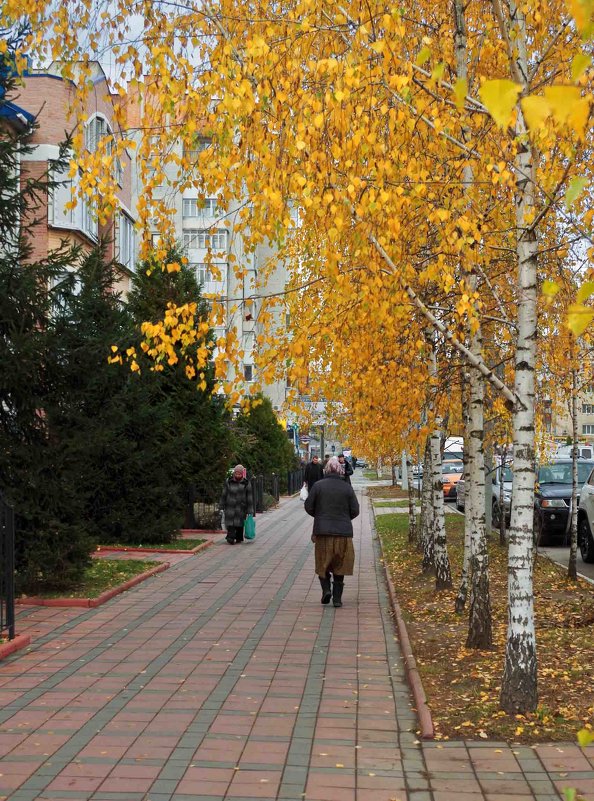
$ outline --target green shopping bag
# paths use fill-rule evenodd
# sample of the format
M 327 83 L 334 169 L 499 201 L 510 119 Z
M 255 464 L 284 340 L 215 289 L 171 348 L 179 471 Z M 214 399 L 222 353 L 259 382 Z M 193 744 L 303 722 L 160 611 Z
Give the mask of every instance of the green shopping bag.
M 253 515 L 247 515 L 244 525 L 244 536 L 246 540 L 251 540 L 255 539 L 256 533 L 256 526 L 255 521 Z

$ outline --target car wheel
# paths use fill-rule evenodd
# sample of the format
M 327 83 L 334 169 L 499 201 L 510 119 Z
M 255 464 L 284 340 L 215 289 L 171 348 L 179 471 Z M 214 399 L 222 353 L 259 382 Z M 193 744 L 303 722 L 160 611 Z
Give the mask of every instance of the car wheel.
M 547 533 L 543 529 L 542 523 L 542 519 L 538 512 L 534 512 L 534 542 L 536 547 L 543 546 L 547 546 L 549 538 Z
M 492 527 L 499 529 L 501 520 L 500 509 L 499 504 L 496 499 L 493 499 L 492 506 Z
M 586 517 L 582 517 L 579 522 L 579 544 L 582 560 L 586 563 L 594 563 L 594 540 L 588 521 Z

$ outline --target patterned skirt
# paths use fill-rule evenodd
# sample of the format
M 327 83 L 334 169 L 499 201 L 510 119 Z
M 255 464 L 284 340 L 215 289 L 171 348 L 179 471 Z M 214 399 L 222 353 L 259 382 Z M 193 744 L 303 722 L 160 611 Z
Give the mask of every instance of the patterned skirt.
M 315 543 L 315 571 L 318 576 L 324 577 L 329 572 L 338 575 L 353 575 L 355 556 L 352 537 L 332 535 L 317 535 Z

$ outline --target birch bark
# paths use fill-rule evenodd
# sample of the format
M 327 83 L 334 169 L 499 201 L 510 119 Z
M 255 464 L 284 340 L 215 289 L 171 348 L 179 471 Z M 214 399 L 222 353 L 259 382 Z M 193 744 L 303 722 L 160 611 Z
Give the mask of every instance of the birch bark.
M 452 579 L 447 547 L 447 540 L 445 526 L 444 501 L 442 475 L 441 442 L 439 419 L 436 419 L 436 425 L 430 438 L 431 458 L 431 480 L 433 515 L 433 527 L 434 557 L 436 577 L 436 591 L 452 587 Z
M 479 371 L 475 367 L 469 369 L 469 390 L 470 394 L 466 448 L 468 452 L 468 482 L 465 486 L 465 504 L 470 501 L 465 510 L 465 541 L 468 534 L 470 540 L 470 596 L 467 647 L 486 648 L 492 646 L 492 633 L 488 565 L 489 567 L 485 522 L 485 467 L 483 446 L 484 432 L 484 381 Z M 457 75 L 459 79 L 467 81 L 468 77 L 467 63 L 468 59 L 466 23 L 462 0 L 454 0 L 454 31 Z M 479 315 L 477 310 L 477 325 L 470 334 L 470 351 L 478 360 L 483 361 L 483 346 Z M 464 170 L 464 182 L 468 193 L 474 178 L 472 167 L 466 163 Z M 469 278 L 470 290 L 477 290 L 477 273 L 474 269 Z M 469 132 L 463 128 L 462 134 L 463 142 L 468 140 Z
M 571 400 L 572 438 L 573 443 L 572 456 L 572 484 L 570 530 L 570 549 L 568 567 L 568 578 L 577 582 L 577 529 L 578 507 L 578 433 L 577 410 L 578 381 L 577 372 L 575 365 L 575 359 L 574 346 L 571 350 L 573 364 L 571 374 L 572 379 Z
M 412 461 L 408 452 L 404 456 L 406 463 L 407 490 L 408 496 L 409 522 L 409 543 L 416 545 L 418 544 L 417 522 L 414 492 L 414 482 L 412 472 Z
M 432 493 L 432 482 L 431 451 L 428 439 L 425 449 L 425 454 L 423 466 L 422 492 L 421 533 L 423 552 L 422 569 L 424 573 L 434 572 L 434 513 Z
M 460 613 L 465 609 L 468 592 L 470 565 L 471 531 L 470 521 L 472 513 L 471 508 L 473 496 L 470 490 L 469 461 L 468 447 L 465 447 L 463 455 L 464 501 L 464 547 L 462 573 L 455 605 L 455 613 Z M 470 435 L 469 396 L 467 384 L 468 377 L 465 372 L 463 377 L 462 398 L 464 429 L 464 442 L 469 443 Z
M 522 110 L 518 103 L 516 123 L 516 137 L 517 145 L 515 198 L 516 222 L 516 252 L 518 264 L 518 302 L 514 389 L 517 400 L 513 412 L 514 472 L 508 559 L 508 624 L 504 671 L 501 690 L 501 708 L 511 714 L 521 714 L 535 710 L 538 701 L 537 684 L 537 662 L 534 620 L 533 589 L 533 519 L 534 513 L 535 445 L 534 409 L 537 320 L 537 237 L 532 222 L 534 218 L 534 158 Z M 498 0 L 494 0 L 494 9 L 501 26 L 503 39 L 514 44 L 510 50 L 510 64 L 513 77 L 528 91 L 527 31 L 524 13 L 510 0 L 505 20 Z

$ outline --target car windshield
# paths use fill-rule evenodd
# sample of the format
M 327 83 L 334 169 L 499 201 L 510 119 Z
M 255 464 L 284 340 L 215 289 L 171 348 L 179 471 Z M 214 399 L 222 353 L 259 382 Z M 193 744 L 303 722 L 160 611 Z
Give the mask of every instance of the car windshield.
M 463 463 L 442 463 L 442 474 L 461 474 L 463 471 Z
M 507 467 L 506 467 L 504 468 L 503 469 L 503 473 L 502 478 L 504 483 L 509 482 L 511 483 L 513 480 L 513 476 L 511 468 Z
M 544 466 L 539 469 L 538 476 L 538 480 L 539 484 L 547 484 L 551 483 L 566 484 L 570 485 L 572 482 L 572 466 L 571 461 Z M 592 469 L 592 463 L 578 463 L 578 484 L 580 485 L 585 483 Z

